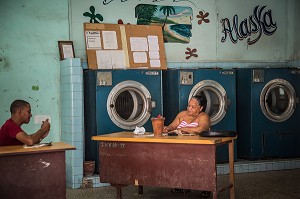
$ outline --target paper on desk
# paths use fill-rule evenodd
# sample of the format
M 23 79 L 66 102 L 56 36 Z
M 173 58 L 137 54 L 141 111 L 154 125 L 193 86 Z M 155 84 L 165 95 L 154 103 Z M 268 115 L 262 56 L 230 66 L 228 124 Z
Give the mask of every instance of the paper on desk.
M 196 134 L 189 133 L 185 132 L 182 132 L 180 129 L 176 129 L 176 130 L 171 131 L 179 135 L 184 136 L 195 136 Z
M 137 125 L 133 133 L 136 135 L 143 135 L 145 132 L 145 128 L 143 127 L 139 127 Z
M 37 148 L 45 146 L 51 146 L 52 144 L 52 142 L 48 143 L 43 143 L 35 144 L 31 146 L 29 146 L 25 144 L 23 147 L 26 148 Z

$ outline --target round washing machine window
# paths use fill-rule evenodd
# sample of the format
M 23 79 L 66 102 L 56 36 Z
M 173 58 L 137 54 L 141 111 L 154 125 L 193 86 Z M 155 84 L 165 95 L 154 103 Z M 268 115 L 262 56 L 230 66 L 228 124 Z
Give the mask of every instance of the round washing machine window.
M 275 79 L 270 81 L 264 86 L 264 87 L 261 92 L 260 97 L 260 106 L 264 115 L 270 120 L 276 122 L 282 122 L 290 118 L 294 111 L 296 94 L 294 89 L 292 85 L 287 81 L 283 79 Z
M 212 125 L 214 125 L 218 123 L 223 119 L 226 114 L 228 102 L 227 95 L 225 90 L 218 82 L 211 80 L 203 80 L 196 84 L 192 89 L 189 95 L 189 100 L 190 100 L 192 96 L 199 95 L 203 96 L 207 101 L 207 105 L 208 106 L 204 107 L 204 111 L 210 116 L 211 124 Z
M 140 83 L 135 81 L 123 81 L 116 85 L 111 91 L 108 96 L 107 103 L 107 111 L 109 116 L 115 125 L 127 130 L 131 130 L 138 126 L 143 126 L 147 122 L 150 117 L 151 107 L 151 95 L 147 88 Z

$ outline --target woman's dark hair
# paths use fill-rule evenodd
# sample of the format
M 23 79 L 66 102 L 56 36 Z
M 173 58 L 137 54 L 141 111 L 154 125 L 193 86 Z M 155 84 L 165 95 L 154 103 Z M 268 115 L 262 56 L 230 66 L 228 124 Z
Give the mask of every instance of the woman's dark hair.
M 206 109 L 207 101 L 205 97 L 198 95 L 193 96 L 192 98 L 196 99 L 199 105 L 202 106 L 203 106 L 203 110 L 205 110 Z
M 30 104 L 26 101 L 22 100 L 16 100 L 11 104 L 10 108 L 10 112 L 12 113 L 16 113 L 17 110 L 24 107 L 25 106 L 29 105 Z

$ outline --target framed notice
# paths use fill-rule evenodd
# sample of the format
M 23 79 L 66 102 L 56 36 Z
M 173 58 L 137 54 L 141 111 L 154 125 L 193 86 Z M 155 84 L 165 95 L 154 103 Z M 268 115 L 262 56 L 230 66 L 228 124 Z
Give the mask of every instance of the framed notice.
M 74 58 L 75 56 L 73 42 L 71 41 L 58 41 L 59 52 L 60 56 L 60 60 L 63 60 L 67 58 Z

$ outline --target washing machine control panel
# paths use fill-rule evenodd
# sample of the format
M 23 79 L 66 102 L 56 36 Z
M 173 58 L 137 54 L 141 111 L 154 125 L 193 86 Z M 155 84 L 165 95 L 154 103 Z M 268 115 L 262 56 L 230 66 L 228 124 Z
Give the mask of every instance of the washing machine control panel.
M 253 80 L 252 78 L 253 83 L 263 83 L 264 81 L 264 70 L 260 70 L 256 69 L 254 70 L 253 71 Z
M 180 84 L 183 85 L 192 85 L 193 83 L 193 72 L 181 71 L 180 72 Z
M 112 73 L 110 72 L 98 72 L 97 75 L 97 86 L 111 86 L 112 84 Z

